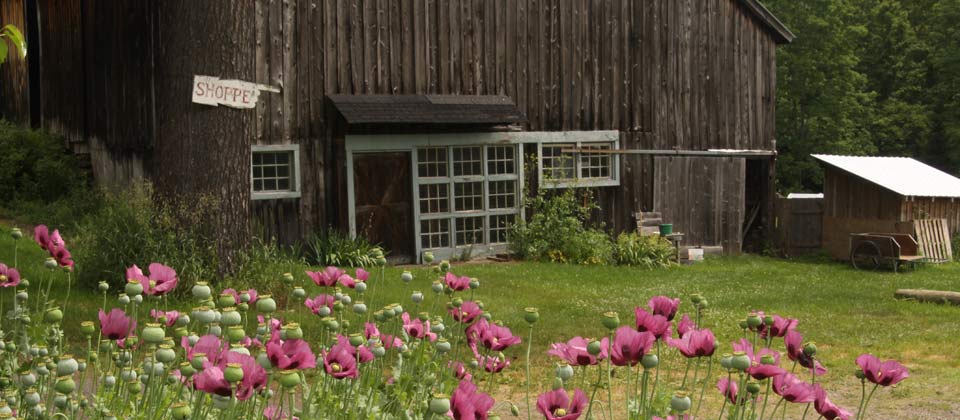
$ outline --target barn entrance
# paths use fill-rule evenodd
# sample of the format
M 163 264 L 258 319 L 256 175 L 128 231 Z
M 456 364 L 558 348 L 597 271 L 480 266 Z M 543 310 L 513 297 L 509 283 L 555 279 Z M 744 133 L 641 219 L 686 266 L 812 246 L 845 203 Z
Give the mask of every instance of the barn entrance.
M 356 233 L 373 243 L 378 243 L 390 252 L 387 259 L 396 263 L 406 263 L 414 261 L 415 251 L 413 228 L 412 182 L 411 171 L 411 156 L 409 152 L 374 152 L 370 153 L 354 153 L 353 158 L 353 166 Z

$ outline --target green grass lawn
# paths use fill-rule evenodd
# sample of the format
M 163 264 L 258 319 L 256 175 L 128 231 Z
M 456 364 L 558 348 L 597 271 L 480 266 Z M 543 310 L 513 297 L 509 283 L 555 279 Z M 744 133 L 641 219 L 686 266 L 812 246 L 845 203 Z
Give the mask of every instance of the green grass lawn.
M 896 413 L 911 409 L 911 418 L 960 418 L 960 407 L 954 391 L 960 388 L 960 307 L 894 300 L 893 293 L 898 288 L 960 290 L 960 264 L 925 267 L 903 273 L 856 271 L 843 264 L 822 260 L 792 261 L 752 256 L 709 260 L 700 264 L 656 271 L 647 271 L 624 267 L 601 267 L 530 263 L 471 263 L 454 266 L 457 274 L 479 278 L 482 284 L 475 296 L 499 319 L 526 339 L 527 326 L 522 317 L 524 307 L 539 307 L 541 318 L 534 331 L 532 362 L 537 390 L 548 390 L 554 360 L 545 353 L 551 342 L 564 341 L 575 335 L 598 337 L 605 333 L 600 321 L 602 312 L 617 310 L 623 323 L 633 323 L 633 307 L 645 305 L 650 296 L 665 295 L 683 298 L 681 313 L 693 310 L 688 298 L 691 293 L 702 293 L 709 301 L 704 326 L 713 329 L 721 343 L 719 353 L 731 352 L 729 343 L 741 336 L 737 324 L 751 309 L 800 319 L 799 332 L 819 346 L 819 359 L 831 371 L 821 379 L 834 401 L 853 410 L 859 399 L 859 381 L 852 377 L 855 357 L 865 352 L 900 361 L 911 369 L 911 377 L 893 390 L 879 390 L 870 418 L 904 418 Z M 375 302 L 366 302 L 373 308 L 395 301 L 412 310 L 409 293 L 420 289 L 428 297 L 421 308 L 430 308 L 434 296 L 429 289 L 435 277 L 426 267 L 408 267 L 416 277 L 411 284 L 402 284 L 398 277 L 403 268 L 386 269 L 386 285 Z M 74 288 L 64 328 L 69 331 L 84 320 L 95 320 L 101 297 L 93 292 Z M 517 357 L 496 392 L 498 399 L 521 400 L 523 377 L 523 348 L 512 348 L 507 356 Z M 28 237 L 23 239 L 20 254 L 22 270 L 31 281 L 48 274 L 40 266 L 44 256 Z M 13 248 L 7 227 L 0 230 L 0 262 L 12 263 Z M 707 393 L 711 405 L 721 402 L 711 383 Z M 64 296 L 66 287 L 55 287 L 54 296 Z M 309 296 L 318 292 L 312 283 L 307 288 Z M 264 293 L 285 294 L 284 290 L 260 290 Z M 306 321 L 308 336 L 316 321 Z M 1 299 L 9 300 L 11 291 L 4 291 Z M 297 272 L 298 279 L 307 280 L 302 272 Z M 713 384 L 719 378 L 714 369 Z

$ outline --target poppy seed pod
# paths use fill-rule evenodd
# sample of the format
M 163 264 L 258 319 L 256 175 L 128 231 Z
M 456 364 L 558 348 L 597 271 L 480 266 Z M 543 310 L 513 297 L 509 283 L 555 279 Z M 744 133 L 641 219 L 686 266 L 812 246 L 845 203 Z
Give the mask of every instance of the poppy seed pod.
M 773 317 L 769 315 L 765 315 L 763 318 L 763 324 L 767 326 L 773 325 L 774 321 L 774 319 Z
M 51 324 L 59 323 L 63 318 L 63 314 L 62 310 L 58 307 L 54 307 L 46 310 L 44 314 L 44 321 Z
M 192 410 L 190 406 L 183 402 L 176 402 L 171 407 L 171 414 L 175 420 L 185 420 L 192 417 Z
M 475 289 L 479 288 L 480 284 L 480 283 L 479 279 L 475 278 L 470 278 L 470 280 L 468 284 L 470 289 Z
M 107 292 L 109 289 L 109 283 L 108 283 L 105 281 L 100 281 L 98 284 L 98 290 L 101 292 Z
M 754 395 L 759 393 L 761 388 L 759 383 L 754 381 L 750 381 L 747 385 L 747 390 L 750 394 L 754 394 Z
M 657 367 L 659 364 L 659 359 L 657 355 L 653 354 L 645 354 L 641 360 L 641 365 L 646 369 L 651 369 Z
M 682 391 L 677 391 L 671 399 L 670 405 L 672 409 L 676 412 L 681 413 L 685 412 L 689 410 L 692 404 L 692 402 L 687 393 Z
M 446 415 L 450 410 L 450 401 L 448 396 L 444 394 L 435 394 L 430 401 L 429 406 L 430 412 L 436 415 Z
M 217 300 L 217 305 L 220 307 L 225 308 L 234 306 L 236 303 L 236 299 L 232 294 L 222 293 Z
M 354 303 L 352 308 L 354 313 L 361 314 L 363 314 L 367 312 L 367 306 L 361 301 L 356 301 L 358 302 Z
M 51 270 L 56 269 L 59 265 L 57 261 L 52 257 L 48 257 L 44 262 L 44 267 Z
M 602 322 L 603 326 L 612 331 L 618 329 L 620 322 L 617 312 L 611 312 L 604 312 Z
M 423 262 L 427 264 L 432 264 L 435 259 L 434 254 L 428 251 L 423 253 Z
M 143 387 L 142 382 L 138 379 L 133 379 L 127 382 L 127 391 L 134 395 L 138 395 L 141 392 Z
M 143 329 L 142 336 L 145 342 L 149 344 L 160 344 L 164 342 L 165 337 L 165 333 L 164 329 L 160 324 L 154 323 L 150 323 Z
M 72 375 L 79 370 L 79 363 L 74 359 L 72 355 L 67 354 L 60 357 L 60 359 L 57 363 L 55 368 L 56 376 L 60 377 Z
M 421 303 L 423 301 L 424 297 L 423 293 L 419 291 L 414 291 L 411 295 L 411 301 L 417 304 Z
M 176 358 L 176 353 L 170 345 L 164 344 L 158 348 L 155 354 L 155 358 L 160 362 L 165 363 L 172 363 Z
M 211 289 L 207 282 L 199 281 L 194 284 L 191 290 L 191 293 L 193 297 L 199 300 L 203 300 L 207 299 L 211 297 Z
M 741 371 L 745 371 L 751 367 L 751 361 L 749 357 L 743 351 L 738 351 L 733 353 L 731 365 L 734 369 Z
M 804 344 L 803 350 L 803 354 L 809 357 L 812 357 L 816 355 L 817 351 L 817 347 L 815 343 L 811 342 Z
M 292 322 L 283 326 L 282 330 L 285 334 L 287 339 L 303 339 L 303 333 L 302 329 L 298 323 Z
M 232 343 L 236 343 L 241 341 L 246 336 L 245 331 L 241 325 L 228 326 L 226 335 L 228 340 Z
M 587 346 L 587 352 L 591 355 L 596 356 L 600 354 L 602 350 L 602 347 L 600 341 L 596 340 L 591 340 Z
M 438 280 L 439 281 L 434 281 L 431 287 L 431 289 L 435 294 L 439 294 L 443 292 L 444 288 L 443 284 Z
M 285 388 L 293 388 L 301 383 L 301 379 L 298 370 L 285 370 L 280 373 L 280 384 Z
M 442 260 L 439 265 L 440 270 L 444 272 L 449 271 L 451 267 L 451 263 L 447 260 Z
M 143 300 L 143 296 L 141 295 L 135 295 L 132 297 L 132 301 L 136 304 L 141 304 Z
M 22 231 L 18 228 L 13 228 L 11 231 L 11 236 L 14 240 L 18 240 L 22 238 L 24 236 L 23 235 Z
M 762 323 L 763 322 L 759 315 L 755 313 L 750 313 L 746 319 L 747 325 L 747 326 L 751 328 L 755 328 L 759 327 Z
M 463 299 L 458 297 L 451 301 L 452 306 L 456 308 L 457 308 L 461 307 L 463 303 Z
M 256 305 L 257 310 L 261 312 L 268 313 L 272 313 L 276 311 L 277 305 L 275 301 L 271 295 L 267 294 L 262 296 L 257 300 Z
M 732 369 L 732 355 L 730 354 L 724 354 L 721 358 L 720 363 L 722 368 L 728 370 Z
M 283 282 L 287 284 L 292 284 L 295 280 L 293 275 L 291 274 L 293 273 L 286 272 L 288 273 L 283 273 L 282 278 Z
M 772 365 L 776 364 L 776 360 L 774 356 L 770 354 L 766 354 L 761 357 L 760 363 L 764 365 Z
M 403 271 L 400 276 L 401 280 L 405 283 L 407 283 L 411 282 L 414 278 L 414 277 L 410 271 Z
M 143 291 L 143 286 L 138 280 L 134 279 L 128 279 L 126 284 L 124 288 L 124 292 L 129 296 L 133 296 L 141 294 Z
M 574 368 L 565 362 L 558 365 L 556 371 L 556 376 L 564 382 L 569 381 L 574 375 Z
M 242 321 L 242 317 L 240 313 L 235 308 L 229 307 L 223 309 L 221 313 L 221 323 L 227 327 L 239 325 Z
M 121 293 L 118 298 L 118 303 L 122 305 L 126 305 L 130 304 L 131 300 L 129 296 L 125 294 Z
M 450 351 L 451 349 L 451 344 L 444 338 L 439 338 L 435 343 L 436 350 L 440 353 L 446 353 Z
M 240 382 L 244 376 L 244 372 L 242 368 L 242 364 L 238 363 L 227 363 L 226 367 L 224 370 L 224 377 L 228 382 L 233 383 Z
M 524 309 L 524 320 L 531 325 L 539 321 L 540 317 L 539 313 L 537 308 L 533 307 L 528 307 Z

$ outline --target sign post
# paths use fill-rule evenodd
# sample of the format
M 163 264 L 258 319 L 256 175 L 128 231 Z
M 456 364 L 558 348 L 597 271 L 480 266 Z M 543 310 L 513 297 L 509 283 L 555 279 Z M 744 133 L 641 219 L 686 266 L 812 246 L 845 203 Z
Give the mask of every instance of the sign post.
M 192 102 L 196 103 L 215 106 L 222 105 L 235 108 L 246 109 L 255 108 L 261 91 L 279 93 L 280 90 L 271 86 L 238 80 L 222 80 L 218 77 L 210 76 L 194 75 Z

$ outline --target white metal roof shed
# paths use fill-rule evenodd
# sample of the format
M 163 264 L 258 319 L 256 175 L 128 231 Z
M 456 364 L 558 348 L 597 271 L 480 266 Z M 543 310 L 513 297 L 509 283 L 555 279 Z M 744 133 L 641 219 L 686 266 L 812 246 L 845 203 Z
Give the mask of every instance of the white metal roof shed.
M 877 157 L 832 155 L 814 154 L 813 157 L 827 164 L 847 172 L 904 196 L 923 197 L 948 197 L 953 198 L 960 197 L 960 179 L 914 159 L 905 157 Z

